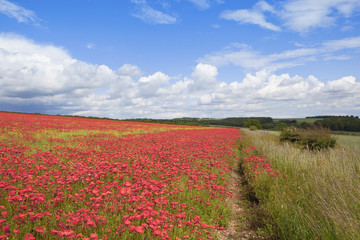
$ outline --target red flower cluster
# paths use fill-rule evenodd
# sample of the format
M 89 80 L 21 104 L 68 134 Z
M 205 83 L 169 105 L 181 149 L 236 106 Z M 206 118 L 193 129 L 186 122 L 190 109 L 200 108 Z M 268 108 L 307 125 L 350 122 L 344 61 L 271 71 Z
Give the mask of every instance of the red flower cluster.
M 137 123 L 92 119 L 7 113 L 0 113 L 0 239 L 13 238 L 21 239 L 50 238 L 57 237 L 65 239 L 113 239 L 125 237 L 136 239 L 143 235 L 149 238 L 168 239 L 175 237 L 185 239 L 197 235 L 199 239 L 212 238 L 214 230 L 223 229 L 220 219 L 222 218 L 219 204 L 225 196 L 232 196 L 227 189 L 226 177 L 237 157 L 232 150 L 241 133 L 236 129 L 218 129 Z M 207 212 L 212 212 L 215 217 L 211 219 L 205 218 Z
M 248 148 L 244 149 L 243 152 L 247 157 L 244 157 L 244 162 L 246 162 L 242 164 L 243 167 L 247 166 L 247 167 L 250 171 L 251 172 L 247 174 L 255 178 L 259 175 L 265 172 L 266 173 L 270 176 L 276 177 L 280 176 L 280 172 L 279 170 L 275 170 L 273 166 L 271 164 L 269 159 L 264 155 L 258 156 L 256 155 L 259 155 L 258 152 L 255 147 L 249 145 Z M 255 182 L 257 181 L 256 179 Z

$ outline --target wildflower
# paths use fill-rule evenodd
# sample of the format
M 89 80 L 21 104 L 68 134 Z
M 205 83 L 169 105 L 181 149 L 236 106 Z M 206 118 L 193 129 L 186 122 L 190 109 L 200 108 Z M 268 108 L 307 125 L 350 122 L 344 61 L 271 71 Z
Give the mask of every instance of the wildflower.
M 39 233 L 43 233 L 44 232 L 44 228 L 40 226 L 41 227 L 38 227 L 34 230 Z
M 138 233 L 144 233 L 143 228 L 142 226 L 138 226 L 136 227 L 135 227 L 134 231 Z
M 90 235 L 90 239 L 92 239 L 97 240 L 98 238 L 97 234 L 93 233 L 91 234 Z
M 33 236 L 34 235 L 30 233 L 26 235 L 25 236 L 25 240 L 35 240 L 37 239 Z

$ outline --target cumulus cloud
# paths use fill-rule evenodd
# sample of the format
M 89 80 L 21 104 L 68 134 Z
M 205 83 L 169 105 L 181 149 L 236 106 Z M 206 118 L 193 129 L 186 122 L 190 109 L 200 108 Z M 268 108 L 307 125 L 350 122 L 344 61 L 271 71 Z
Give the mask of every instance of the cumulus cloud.
M 278 26 L 266 21 L 265 18 L 264 12 L 268 11 L 274 13 L 275 11 L 273 7 L 264 1 L 261 1 L 254 5 L 253 9 L 249 9 L 229 10 L 224 11 L 220 14 L 220 18 L 227 20 L 233 20 L 239 23 L 240 24 L 246 24 L 244 23 L 259 25 L 259 26 L 270 30 L 277 31 L 281 31 L 281 28 Z
M 325 85 L 313 76 L 310 76 L 306 79 L 302 77 L 298 76 L 290 77 L 289 74 L 283 74 L 281 75 L 272 75 L 268 77 L 268 82 L 258 91 L 259 97 L 263 99 L 282 100 L 295 100 L 304 99 L 308 96 L 315 92 L 317 92 Z
M 170 77 L 161 72 L 157 72 L 147 77 L 141 77 L 138 82 L 138 89 L 141 95 L 142 96 L 147 98 L 156 96 L 160 93 L 157 91 L 161 88 L 160 87 L 165 85 L 169 83 Z
M 120 67 L 117 71 L 117 74 L 120 75 L 136 77 L 138 77 L 142 75 L 142 73 L 139 67 L 134 65 L 128 64 L 124 64 L 124 65 Z
M 217 68 L 214 66 L 207 64 L 199 63 L 192 74 L 193 80 L 193 88 L 194 90 L 198 90 L 207 89 L 215 87 L 217 80 L 216 80 L 218 73 Z
M 326 90 L 330 92 L 336 93 L 349 94 L 351 93 L 358 94 L 360 90 L 359 85 L 356 81 L 355 77 L 351 76 L 347 76 L 345 77 L 341 77 L 343 78 L 337 80 L 331 81 L 327 84 L 327 86 Z
M 281 117 L 300 116 L 299 111 L 308 115 L 320 113 L 327 113 L 331 114 L 353 112 L 359 110 L 360 106 L 353 104 L 360 100 L 359 91 L 360 93 L 360 84 L 353 76 L 349 76 L 326 83 L 311 75 L 307 77 L 297 76 L 291 76 L 288 74 L 275 75 L 263 70 L 253 74 L 249 74 L 240 82 L 233 82 L 223 87 L 228 92 L 227 97 L 232 99 L 231 103 L 239 103 L 233 107 L 248 114 L 253 110 L 258 116 L 262 111 L 264 115 Z
M 66 51 L 60 48 L 49 45 L 39 45 L 15 35 L 6 35 L 2 34 L 0 38 L 0 53 L 2 89 L 0 90 L 3 96 L 12 96 L 19 95 L 29 98 L 40 95 L 47 96 L 75 90 L 101 87 L 105 80 L 110 82 L 115 76 L 111 69 L 104 65 L 97 66 L 88 64 L 77 60 L 70 57 Z M 86 79 L 86 85 L 84 85 L 84 79 Z
M 40 20 L 33 11 L 24 8 L 20 6 L 6 0 L 0 0 L 0 13 L 2 13 L 8 16 L 9 17 L 16 19 L 18 22 L 23 23 L 27 23 L 31 22 L 37 24 Z
M 37 105 L 41 104 L 57 106 L 67 105 L 68 101 L 75 105 L 85 96 L 120 79 L 118 75 L 108 67 L 104 65 L 94 65 L 83 62 L 73 58 L 63 49 L 52 45 L 43 45 L 35 43 L 18 35 L 8 34 L 0 34 L 0 82 L 1 86 L 0 91 L 1 101 L 14 103 L 25 104 L 31 103 Z
M 360 102 L 360 82 L 353 76 L 346 76 L 326 82 L 311 75 L 306 77 L 283 74 L 277 75 L 266 69 L 261 69 L 253 74 L 249 73 L 243 79 L 227 83 L 218 81 L 218 68 L 208 63 L 199 62 L 190 74 L 180 79 L 172 77 L 161 71 L 146 75 L 135 65 L 125 64 L 119 68 L 114 70 L 105 65 L 94 65 L 73 58 L 67 51 L 60 47 L 36 43 L 19 35 L 0 34 L 0 110 L 12 111 L 37 112 L 52 114 L 68 114 L 120 118 L 135 118 L 139 117 L 168 118 L 188 116 L 204 117 L 251 116 L 269 116 L 276 117 L 299 116 L 319 114 L 355 114 L 359 112 L 360 108 L 356 103 Z M 285 53 L 292 57 L 294 53 Z

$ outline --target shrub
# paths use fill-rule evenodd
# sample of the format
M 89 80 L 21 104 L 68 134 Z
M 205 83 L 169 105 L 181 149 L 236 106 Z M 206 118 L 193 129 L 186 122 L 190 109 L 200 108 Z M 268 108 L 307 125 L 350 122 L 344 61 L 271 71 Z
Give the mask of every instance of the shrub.
M 286 123 L 282 122 L 281 121 L 278 125 L 278 128 L 280 131 L 288 127 Z
M 280 137 L 280 141 L 287 141 L 298 144 L 302 148 L 313 150 L 317 150 L 329 148 L 334 148 L 336 144 L 336 140 L 331 134 L 330 130 L 320 127 L 313 127 L 306 129 L 286 128 L 281 131 Z
M 297 128 L 292 127 L 288 128 L 286 127 L 281 129 L 280 140 L 281 141 L 298 142 L 300 141 L 300 137 L 299 130 L 295 129 Z
M 254 130 L 258 130 L 258 129 L 255 125 L 251 125 L 249 128 L 249 130 L 254 131 Z

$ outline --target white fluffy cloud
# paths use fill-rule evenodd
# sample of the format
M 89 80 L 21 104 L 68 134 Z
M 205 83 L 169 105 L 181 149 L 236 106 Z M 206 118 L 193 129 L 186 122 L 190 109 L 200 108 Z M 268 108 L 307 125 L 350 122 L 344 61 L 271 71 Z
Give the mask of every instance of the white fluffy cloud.
M 322 81 L 314 76 L 291 76 L 287 74 L 276 75 L 267 69 L 260 70 L 253 74 L 247 74 L 244 79 L 227 83 L 217 81 L 218 68 L 208 63 L 198 63 L 190 75 L 181 79 L 172 78 L 161 71 L 145 76 L 137 66 L 126 64 L 115 70 L 103 65 L 95 65 L 80 61 L 71 57 L 69 53 L 59 47 L 35 43 L 21 36 L 2 34 L 0 38 L 0 110 L 85 115 L 118 118 L 133 118 L 140 117 L 167 118 L 187 116 L 206 117 L 249 116 L 270 116 L 275 117 L 298 116 L 321 114 L 355 114 L 359 112 L 360 108 L 356 103 L 360 102 L 360 83 L 354 76 L 347 76 L 327 82 Z M 286 55 L 293 56 L 292 52 Z
M 345 77 L 341 77 L 343 78 L 337 80 L 331 81 L 327 84 L 327 86 L 326 90 L 330 92 L 344 94 L 359 94 L 360 92 L 359 83 L 357 83 L 355 77 L 351 76 L 347 76 Z
M 208 64 L 199 63 L 192 74 L 193 79 L 193 85 L 192 85 L 194 90 L 200 90 L 213 88 L 216 86 L 217 80 L 216 80 L 218 73 L 218 71 L 216 67 Z
M 2 87 L 0 91 L 3 96 L 11 96 L 20 95 L 24 97 L 30 98 L 41 95 L 46 96 L 68 92 L 82 89 L 82 90 L 100 87 L 104 84 L 108 83 L 116 77 L 112 70 L 104 65 L 97 66 L 88 64 L 77 60 L 70 57 L 67 52 L 60 48 L 48 45 L 40 45 L 18 36 L 14 35 L 0 35 L 0 66 Z
M 152 97 L 158 96 L 160 87 L 168 84 L 170 79 L 170 77 L 161 72 L 157 72 L 152 75 L 145 77 L 141 77 L 138 82 L 138 89 L 140 93 L 140 95 L 147 98 Z

